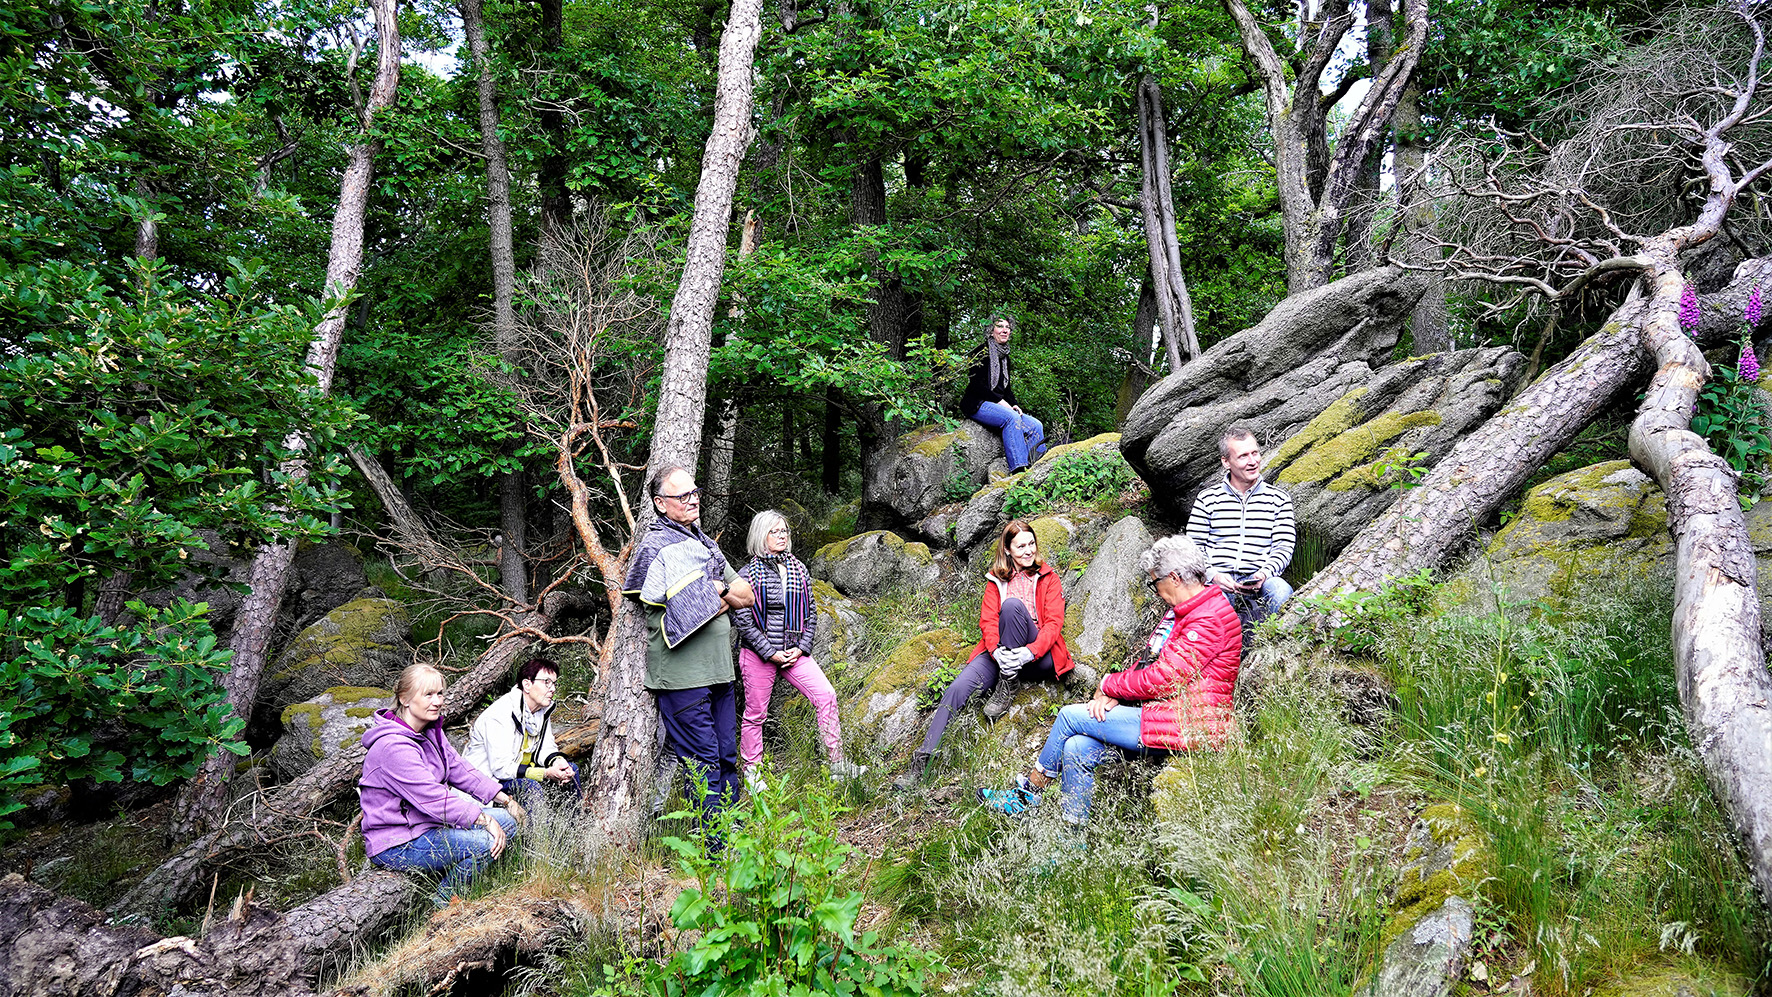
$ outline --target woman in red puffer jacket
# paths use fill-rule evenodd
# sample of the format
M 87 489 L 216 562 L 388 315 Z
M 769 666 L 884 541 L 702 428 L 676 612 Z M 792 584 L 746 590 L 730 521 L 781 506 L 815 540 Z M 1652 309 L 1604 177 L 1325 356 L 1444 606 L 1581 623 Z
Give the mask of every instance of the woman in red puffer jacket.
M 1063 707 L 1033 768 L 1009 790 L 980 790 L 980 799 L 988 806 L 1014 816 L 1039 803 L 1041 791 L 1054 780 L 1060 781 L 1064 816 L 1075 824 L 1087 821 L 1093 790 L 1093 769 L 1114 750 L 1130 754 L 1222 746 L 1233 724 L 1233 693 L 1240 665 L 1241 625 L 1222 589 L 1205 581 L 1210 567 L 1198 547 L 1183 534 L 1158 540 L 1139 560 L 1157 594 L 1171 607 L 1149 639 L 1145 653 L 1130 668 L 1106 675 L 1091 702 Z

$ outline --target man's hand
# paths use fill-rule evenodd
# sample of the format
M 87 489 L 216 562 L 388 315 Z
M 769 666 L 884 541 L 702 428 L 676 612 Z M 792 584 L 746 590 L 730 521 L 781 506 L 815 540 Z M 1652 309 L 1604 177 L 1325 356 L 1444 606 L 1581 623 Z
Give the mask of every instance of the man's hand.
M 562 783 L 569 782 L 573 776 L 570 764 L 564 757 L 557 757 L 544 773 L 544 777 Z

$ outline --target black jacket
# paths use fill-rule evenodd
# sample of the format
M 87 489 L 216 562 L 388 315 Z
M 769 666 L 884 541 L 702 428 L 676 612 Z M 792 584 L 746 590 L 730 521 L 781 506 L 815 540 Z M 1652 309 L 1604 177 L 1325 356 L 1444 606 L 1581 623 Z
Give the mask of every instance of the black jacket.
M 992 401 L 1018 407 L 1013 388 L 1012 367 L 1012 358 L 1005 357 L 1005 381 L 1000 391 L 991 391 L 989 379 L 989 359 L 988 344 L 980 343 L 969 356 L 969 373 L 967 385 L 960 404 L 961 413 L 970 418 L 984 401 Z

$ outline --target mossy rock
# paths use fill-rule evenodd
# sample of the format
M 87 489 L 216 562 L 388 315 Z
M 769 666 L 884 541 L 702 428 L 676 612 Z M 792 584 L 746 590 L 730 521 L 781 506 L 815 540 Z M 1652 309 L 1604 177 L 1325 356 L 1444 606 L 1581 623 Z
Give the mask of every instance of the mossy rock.
M 1127 515 L 1108 529 L 1086 570 L 1066 587 L 1066 620 L 1063 633 L 1074 658 L 1101 673 L 1124 667 L 1134 645 L 1146 635 L 1141 632 L 1159 609 L 1138 566 L 1139 559 L 1154 541 L 1152 535 L 1139 518 Z
M 971 420 L 964 420 L 953 430 L 937 426 L 926 426 L 900 437 L 890 448 L 866 461 L 861 511 L 869 524 L 907 526 L 923 519 L 935 508 L 989 481 L 993 465 L 1003 466 L 1000 438 L 995 432 Z
M 812 583 L 817 619 L 812 656 L 830 671 L 850 660 L 852 644 L 864 625 L 864 620 L 852 603 L 827 582 L 821 580 Z
M 1400 873 L 1390 914 L 1382 934 L 1382 944 L 1387 947 L 1422 918 L 1440 909 L 1451 896 L 1474 900 L 1483 883 L 1496 873 L 1493 847 L 1468 814 L 1452 803 L 1431 804 L 1420 813 L 1403 852 L 1404 864 Z
M 412 624 L 402 604 L 386 598 L 360 598 L 338 607 L 294 638 L 267 671 L 253 720 L 263 730 L 276 731 L 281 712 L 288 706 L 310 700 L 331 687 L 383 688 L 391 686 L 398 674 L 413 658 L 407 639 Z
M 890 531 L 876 530 L 830 544 L 819 549 L 808 565 L 814 577 L 829 583 L 845 596 L 856 598 L 873 598 L 900 587 L 922 587 L 934 584 L 941 572 L 928 545 L 916 542 L 908 543 Z
M 922 735 L 922 718 L 917 708 L 919 694 L 939 668 L 945 665 L 963 666 L 966 653 L 976 642 L 977 637 L 951 629 L 938 629 L 915 635 L 887 654 L 867 680 L 860 697 L 861 714 L 853 724 L 864 735 L 863 739 L 876 745 L 883 755 L 891 753 L 910 739 Z
M 373 724 L 375 711 L 394 706 L 394 694 L 387 688 L 342 686 L 328 689 L 312 699 L 290 705 L 281 712 L 282 735 L 271 748 L 271 764 L 281 779 L 293 779 L 331 755 L 358 742 L 363 732 Z

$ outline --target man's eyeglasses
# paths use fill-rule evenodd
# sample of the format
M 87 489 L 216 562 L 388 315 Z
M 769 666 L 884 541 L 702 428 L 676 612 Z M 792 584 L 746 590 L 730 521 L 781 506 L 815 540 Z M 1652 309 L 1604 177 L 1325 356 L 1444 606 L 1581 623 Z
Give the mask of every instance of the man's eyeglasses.
M 669 499 L 674 499 L 686 504 L 694 501 L 698 501 L 702 491 L 699 487 L 682 493 L 673 495 L 669 494 L 661 494 L 657 496 L 658 498 Z

